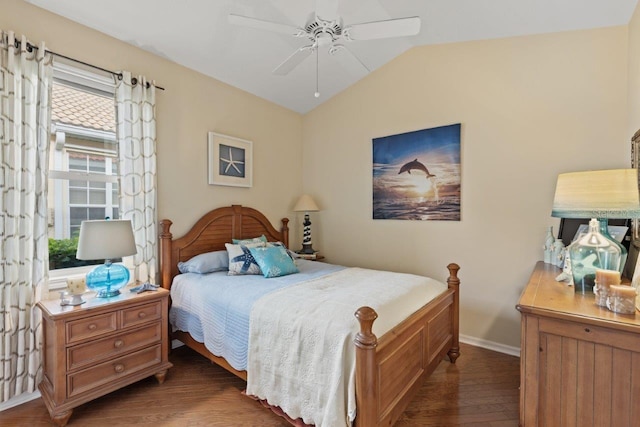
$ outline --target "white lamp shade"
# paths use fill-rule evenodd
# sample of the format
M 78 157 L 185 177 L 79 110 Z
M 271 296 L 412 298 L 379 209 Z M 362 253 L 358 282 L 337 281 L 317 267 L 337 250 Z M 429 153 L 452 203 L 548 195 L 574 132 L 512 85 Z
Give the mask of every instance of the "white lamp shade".
M 558 175 L 556 188 L 552 211 L 552 216 L 566 218 L 618 218 L 623 219 L 640 217 L 640 200 L 638 182 L 638 169 L 616 169 L 565 173 Z
M 299 198 L 293 210 L 297 212 L 304 212 L 319 211 L 318 207 L 314 200 L 309 195 L 305 194 Z
M 133 232 L 132 225 L 130 220 L 88 220 L 81 223 L 78 246 L 76 255 L 76 259 L 87 260 L 112 259 L 133 255 L 137 253 Z

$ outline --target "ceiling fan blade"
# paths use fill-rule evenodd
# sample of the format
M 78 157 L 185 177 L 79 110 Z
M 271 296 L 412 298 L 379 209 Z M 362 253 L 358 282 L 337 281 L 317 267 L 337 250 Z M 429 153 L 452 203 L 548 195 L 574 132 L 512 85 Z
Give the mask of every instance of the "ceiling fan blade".
M 330 54 L 340 58 L 342 64 L 352 76 L 362 77 L 370 72 L 370 69 L 350 50 L 342 44 L 334 44 L 329 50 Z
M 419 17 L 411 17 L 394 19 L 357 24 L 345 28 L 346 37 L 352 40 L 366 40 L 407 36 L 416 35 L 420 32 L 421 21 Z
M 291 71 L 297 66 L 312 53 L 313 49 L 312 45 L 299 48 L 277 67 L 273 71 L 274 74 L 279 75 L 286 75 Z
M 316 0 L 316 6 L 315 11 L 316 17 L 326 21 L 331 21 L 335 20 L 338 16 L 338 0 Z
M 234 14 L 228 14 L 228 22 L 232 24 L 263 30 L 281 33 L 289 35 L 297 35 L 301 29 L 290 25 L 272 22 Z

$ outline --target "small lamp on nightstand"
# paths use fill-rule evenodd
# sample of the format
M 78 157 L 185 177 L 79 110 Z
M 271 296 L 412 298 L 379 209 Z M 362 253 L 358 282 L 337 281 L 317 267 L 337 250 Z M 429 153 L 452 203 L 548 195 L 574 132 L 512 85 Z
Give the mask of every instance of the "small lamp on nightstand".
M 121 264 L 115 264 L 110 260 L 136 254 L 137 252 L 132 227 L 130 220 L 88 220 L 81 223 L 77 253 L 75 258 L 83 260 L 105 260 L 104 264 L 100 265 L 86 275 L 86 285 L 89 289 L 97 292 L 97 297 L 111 297 L 120 294 L 120 289 L 127 285 L 130 277 L 129 270 Z
M 303 248 L 297 253 L 304 254 L 314 254 L 315 252 L 312 247 L 311 232 L 311 223 L 309 217 L 309 212 L 320 210 L 314 200 L 309 195 L 305 194 L 300 197 L 293 210 L 297 212 L 305 212 L 304 220 L 303 227 L 304 225 L 303 238 Z

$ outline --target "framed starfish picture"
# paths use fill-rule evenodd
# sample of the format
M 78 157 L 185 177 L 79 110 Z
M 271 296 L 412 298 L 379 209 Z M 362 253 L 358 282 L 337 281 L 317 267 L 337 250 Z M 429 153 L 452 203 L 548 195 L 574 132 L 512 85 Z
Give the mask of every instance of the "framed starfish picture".
M 243 187 L 252 187 L 252 142 L 238 138 L 220 134 L 213 132 L 208 132 L 208 184 Z

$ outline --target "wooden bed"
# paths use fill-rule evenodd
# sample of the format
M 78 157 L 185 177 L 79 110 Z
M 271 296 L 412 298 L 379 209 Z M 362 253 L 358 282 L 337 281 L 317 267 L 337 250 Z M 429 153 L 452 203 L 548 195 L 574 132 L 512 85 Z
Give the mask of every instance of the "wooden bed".
M 452 263 L 447 266 L 450 275 L 447 280 L 448 289 L 381 337 L 376 337 L 372 332 L 372 326 L 378 314 L 370 307 L 361 307 L 354 313 L 361 326 L 354 343 L 356 350 L 356 396 L 357 414 L 354 426 L 358 427 L 389 426 L 396 422 L 424 381 L 447 354 L 452 364 L 459 356 L 459 281 L 457 274 L 460 266 Z M 276 230 L 262 213 L 252 208 L 235 205 L 212 210 L 197 221 L 195 225 L 182 237 L 174 239 L 170 230 L 172 222 L 167 219 L 160 221 L 161 281 L 162 287 L 170 289 L 173 279 L 178 273 L 177 264 L 201 253 L 225 249 L 225 244 L 235 239 L 252 238 L 264 234 L 269 241 L 281 241 L 288 247 L 288 219 L 282 219 L 281 230 Z M 175 331 L 172 336 L 227 370 L 246 380 L 246 371 L 238 371 L 231 367 L 227 361 L 210 353 L 203 344 L 196 341 L 186 332 Z

